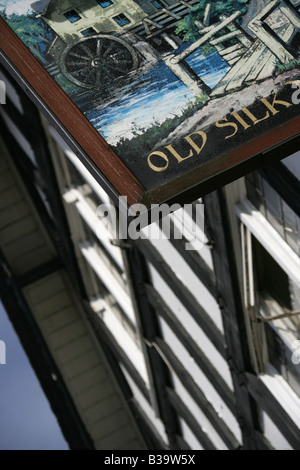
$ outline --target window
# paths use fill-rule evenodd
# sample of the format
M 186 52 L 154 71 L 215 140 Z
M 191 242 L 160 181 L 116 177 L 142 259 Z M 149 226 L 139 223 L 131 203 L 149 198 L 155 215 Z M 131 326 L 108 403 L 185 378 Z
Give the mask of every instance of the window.
M 124 279 L 122 275 L 123 271 L 113 258 L 110 253 L 106 250 L 104 246 L 91 228 L 87 224 L 81 217 L 82 228 L 83 227 L 84 240 L 88 240 L 94 248 L 103 261 L 112 272 L 114 271 L 116 276 L 119 275 Z M 127 283 L 124 280 L 124 285 Z
M 258 369 L 263 372 L 270 363 L 283 377 L 295 392 L 300 396 L 300 365 L 294 364 L 292 359 L 294 342 L 300 339 L 300 301 L 300 286 L 295 283 L 247 228 L 242 224 L 243 267 L 244 273 L 244 286 L 245 302 L 251 323 L 251 330 Z
M 130 23 L 130 21 L 124 14 L 120 14 L 120 15 L 113 17 L 113 19 L 118 25 L 122 27 Z
M 256 285 L 256 291 L 260 300 L 265 299 L 273 299 L 277 302 L 283 312 L 300 311 L 300 289 L 298 288 L 274 259 L 256 239 L 255 237 L 252 237 L 252 245 L 254 264 L 254 274 Z M 297 319 L 297 317 L 292 317 L 296 325 L 300 327 L 300 323 Z
M 300 397 L 300 366 L 293 363 L 292 358 L 292 353 L 291 348 L 287 346 L 285 342 L 278 334 L 277 329 L 274 325 L 270 324 L 265 324 L 265 331 L 268 355 L 268 360 L 283 377 L 297 394 Z
M 72 23 L 74 23 L 80 20 L 81 18 L 81 17 L 75 10 L 71 10 L 65 13 L 64 12 L 64 16 Z
M 91 36 L 97 34 L 97 32 L 91 27 L 86 29 L 82 31 L 81 30 L 81 34 L 85 37 Z
M 154 8 L 161 9 L 164 7 L 164 6 L 160 0 L 152 0 L 152 4 L 156 7 Z
M 114 3 L 110 0 L 96 0 L 99 5 L 103 8 L 106 8 L 112 5 Z
M 257 289 L 259 297 L 259 313 L 271 317 L 291 312 L 300 312 L 300 290 L 261 245 L 253 238 L 254 255 L 254 265 L 257 282 Z M 288 316 L 280 319 L 264 323 L 263 327 L 264 331 L 266 347 L 266 360 L 274 366 L 276 370 L 280 373 L 300 397 L 300 366 L 293 363 L 292 359 L 293 349 L 293 343 L 300 338 L 300 316 Z
M 277 231 L 297 254 L 300 255 L 300 219 L 297 215 L 262 176 L 258 172 L 254 172 L 246 177 L 247 197 L 253 204 L 266 218 Z
M 70 161 L 69 159 L 64 157 L 60 159 L 65 162 L 64 174 L 65 172 L 66 174 L 66 186 L 71 186 L 80 187 L 85 185 L 86 183 L 85 179 L 82 176 L 75 167 Z

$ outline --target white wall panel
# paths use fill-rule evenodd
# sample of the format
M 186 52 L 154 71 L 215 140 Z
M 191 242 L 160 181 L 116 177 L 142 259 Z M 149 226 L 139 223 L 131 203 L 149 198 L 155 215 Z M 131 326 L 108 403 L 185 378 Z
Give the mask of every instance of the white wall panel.
M 217 450 L 229 450 L 221 438 L 202 411 L 194 400 L 187 391 L 175 374 L 172 374 L 173 381 L 175 390 L 182 400 L 192 413 L 194 417 L 198 422 L 199 425 L 206 434 L 207 434 L 211 441 L 215 446 Z
M 178 278 L 184 284 L 199 303 L 206 311 L 220 331 L 224 334 L 223 324 L 220 309 L 215 299 L 192 270 L 184 259 L 177 251 L 169 240 L 160 240 L 154 239 L 150 241 Z
M 293 449 L 288 442 L 281 433 L 277 427 L 271 419 L 267 413 L 263 412 L 262 411 L 260 419 L 262 429 L 267 440 L 271 443 L 275 450 L 293 450 Z
M 227 425 L 238 440 L 241 442 L 242 439 L 239 425 L 235 417 L 203 373 L 194 360 L 163 319 L 161 319 L 160 322 L 164 339 L 171 348 L 186 370 L 191 376 L 197 385 L 204 394 L 206 398 L 213 406 L 218 415 L 222 418 Z
M 155 268 L 149 263 L 149 268 L 153 284 L 155 288 L 173 312 L 174 314 L 193 339 L 195 340 L 199 347 L 211 361 L 216 369 L 220 372 L 220 374 L 231 389 L 232 391 L 233 389 L 231 374 L 227 363 L 194 319 L 182 304 L 176 295 L 165 282 Z

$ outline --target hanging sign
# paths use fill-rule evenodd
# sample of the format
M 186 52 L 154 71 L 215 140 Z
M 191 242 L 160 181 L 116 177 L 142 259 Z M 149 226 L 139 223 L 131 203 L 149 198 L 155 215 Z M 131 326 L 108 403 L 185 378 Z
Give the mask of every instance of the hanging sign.
M 3 0 L 0 5 L 1 62 L 11 71 L 54 121 L 62 134 L 73 142 L 79 157 L 113 188 L 116 194 L 127 196 L 129 203 L 155 204 L 169 201 L 188 202 L 228 183 L 254 169 L 284 157 L 299 149 L 300 110 L 300 13 L 298 0 L 253 1 L 155 0 L 43 0 L 31 2 L 23 0 Z

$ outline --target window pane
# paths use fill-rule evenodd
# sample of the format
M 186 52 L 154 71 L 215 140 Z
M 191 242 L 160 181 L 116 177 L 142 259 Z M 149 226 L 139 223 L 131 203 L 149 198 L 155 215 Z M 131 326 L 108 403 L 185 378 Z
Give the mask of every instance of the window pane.
M 71 181 L 71 183 L 77 186 L 85 185 L 86 183 L 86 182 L 82 176 L 68 158 L 66 158 L 65 161 L 66 161 L 66 165 L 68 169 Z
M 264 196 L 267 218 L 276 230 L 284 237 L 284 232 L 282 212 L 281 205 L 281 199 L 277 192 L 262 178 L 263 186 Z
M 158 0 L 152 0 L 152 4 L 158 9 L 164 8 L 163 7 L 162 3 Z
M 118 25 L 123 27 L 124 26 L 130 23 L 130 21 L 124 14 L 120 14 L 120 15 L 113 17 L 113 19 Z
M 295 252 L 300 256 L 300 219 L 296 214 L 286 203 L 265 179 L 261 177 L 258 172 L 249 173 L 245 178 L 247 197 L 256 208 L 261 212 Z
M 283 211 L 284 223 L 285 235 L 287 243 L 295 250 L 297 254 L 299 254 L 298 235 L 298 228 L 297 219 L 296 215 L 292 209 L 282 200 L 282 207 Z
M 105 263 L 109 268 L 114 268 L 121 276 L 123 272 L 112 257 L 110 253 L 109 253 L 96 235 L 82 218 L 81 220 L 84 231 L 84 240 L 82 241 L 88 240 L 91 244 L 92 242 L 93 246 L 96 250 L 100 257 Z
M 264 207 L 263 196 L 261 185 L 261 178 L 257 171 L 246 176 L 245 182 L 246 182 L 247 197 L 253 204 L 253 205 L 265 215 L 265 211 Z
M 254 270 L 255 286 L 258 300 L 257 305 L 257 313 L 265 315 L 269 318 L 285 313 L 298 312 L 300 309 L 300 289 L 288 276 L 285 272 L 258 241 L 254 236 L 252 238 Z M 266 360 L 271 363 L 289 384 L 296 393 L 300 394 L 300 365 L 295 365 L 292 360 L 293 350 L 293 342 L 300 339 L 300 316 L 291 316 L 271 321 L 263 324 L 266 341 L 265 345 L 261 341 L 261 354 L 264 358 L 267 351 Z
M 271 324 L 265 323 L 265 329 L 267 344 L 268 354 L 270 363 L 275 367 L 278 372 L 282 374 L 282 375 L 287 381 L 286 356 L 285 350 L 286 348 L 280 337 L 277 335 L 276 331 Z
M 259 293 L 267 293 L 274 299 L 284 308 L 291 310 L 290 280 L 287 275 L 274 259 L 257 240 L 255 237 L 252 237 L 255 273 L 257 289 Z
M 63 15 L 72 23 L 76 23 L 75 22 L 81 19 L 80 15 L 74 10 L 71 10 L 67 12 Z
M 269 360 L 270 362 L 289 384 L 294 391 L 300 396 L 300 365 L 294 364 L 293 365 L 292 358 L 293 351 L 288 347 L 284 343 L 278 335 L 275 328 L 270 324 L 266 324 L 265 328 Z
M 98 4 L 99 3 L 103 9 L 104 8 L 105 8 L 113 4 L 113 2 L 109 0 L 96 0 Z
M 97 34 L 97 32 L 91 27 L 89 28 L 88 28 L 85 30 L 81 31 L 81 34 L 85 37 L 91 36 Z
M 292 311 L 296 312 L 300 312 L 300 289 L 290 278 L 290 291 L 291 301 Z M 292 317 L 290 318 L 291 322 L 295 325 L 297 329 L 300 333 L 300 315 L 298 316 Z
M 288 352 L 287 365 L 287 380 L 292 389 L 300 396 L 300 365 L 298 364 L 294 364 L 291 360 L 292 355 L 289 350 Z

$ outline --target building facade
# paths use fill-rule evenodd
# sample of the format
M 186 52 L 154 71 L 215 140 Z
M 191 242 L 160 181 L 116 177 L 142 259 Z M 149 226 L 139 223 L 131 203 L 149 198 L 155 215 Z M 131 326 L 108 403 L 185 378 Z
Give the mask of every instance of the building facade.
M 91 34 L 121 32 L 137 24 L 149 16 L 155 14 L 161 10 L 178 3 L 177 0 L 159 1 L 161 0 L 123 0 L 116 2 L 109 0 L 101 0 L 69 1 L 64 0 L 57 2 L 51 2 L 44 13 L 39 16 L 54 30 L 57 35 L 67 43 Z
M 173 236 L 168 240 L 147 236 L 147 228 L 141 240 L 119 240 L 97 207 L 113 202 L 54 128 L 40 113 L 9 74 L 4 70 L 0 77 L 7 85 L 7 104 L 1 107 L 2 130 L 0 172 L 0 295 L 57 416 L 71 449 L 146 450 L 259 450 L 300 449 L 300 412 L 299 319 L 300 295 L 300 174 L 299 153 L 249 175 L 195 202 L 204 205 L 204 219 L 197 228 L 197 237 L 202 249 L 186 250 L 186 239 Z M 181 208 L 170 221 L 171 227 L 180 230 Z M 194 229 L 193 215 L 186 213 L 185 226 Z M 159 236 L 162 227 L 157 221 L 153 229 Z

